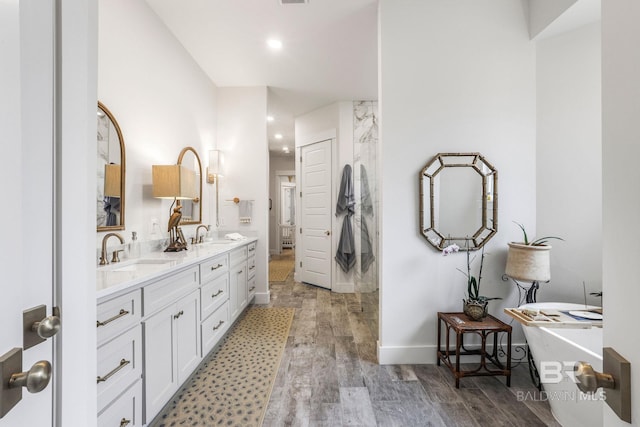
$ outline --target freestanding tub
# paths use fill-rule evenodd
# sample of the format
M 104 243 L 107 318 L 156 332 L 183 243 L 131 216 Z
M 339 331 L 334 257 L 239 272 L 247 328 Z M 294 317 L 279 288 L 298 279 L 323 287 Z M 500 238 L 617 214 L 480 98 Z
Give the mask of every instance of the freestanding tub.
M 559 328 L 553 328 L 530 326 L 523 326 L 523 330 L 543 384 L 543 390 L 537 398 L 547 401 L 556 420 L 564 427 L 585 426 L 601 426 L 603 421 L 603 401 L 602 388 L 594 395 L 581 393 L 578 389 L 573 378 L 573 366 L 576 361 L 584 361 L 590 363 L 596 371 L 602 372 L 602 357 L 603 339 L 601 326 L 587 329 Z M 540 310 L 584 310 L 585 306 L 581 304 L 557 303 L 531 303 L 519 307 Z M 526 399 L 532 396 L 522 396 Z M 558 381 L 560 375 L 562 379 Z

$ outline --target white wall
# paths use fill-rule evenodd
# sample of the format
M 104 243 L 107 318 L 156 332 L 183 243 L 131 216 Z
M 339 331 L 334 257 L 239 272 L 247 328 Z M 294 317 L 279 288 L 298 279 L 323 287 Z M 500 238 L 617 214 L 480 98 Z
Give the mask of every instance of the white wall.
M 526 18 L 521 3 L 510 0 L 468 0 L 453 2 L 442 0 L 419 2 L 407 0 L 380 0 L 380 65 L 381 221 L 381 320 L 379 358 L 380 363 L 431 363 L 435 361 L 437 311 L 460 311 L 466 287 L 464 277 L 455 269 L 465 267 L 464 254 L 444 257 L 432 248 L 419 232 L 418 175 L 423 166 L 438 152 L 481 152 L 498 171 L 499 211 L 499 233 L 488 243 L 481 292 L 488 296 L 502 296 L 504 300 L 490 303 L 490 313 L 500 315 L 503 306 L 514 306 L 518 294 L 512 285 L 501 281 L 506 259 L 507 242 L 519 238 L 518 230 L 511 221 L 535 224 L 535 47 L 529 40 Z
M 602 48 L 603 164 L 603 267 L 604 311 L 606 318 L 604 325 L 604 347 L 611 347 L 631 362 L 633 422 L 634 427 L 640 424 L 640 343 L 633 329 L 640 299 L 640 287 L 637 283 L 638 263 L 640 256 L 640 228 L 638 224 L 640 208 L 640 193 L 637 186 L 640 181 L 640 169 L 637 161 L 640 156 L 640 121 L 638 115 L 640 108 L 640 79 L 637 71 L 640 67 L 640 52 L 637 48 L 637 43 L 640 38 L 640 3 L 628 1 L 602 2 Z M 627 426 L 605 404 L 604 426 Z
M 527 0 L 528 6 L 529 29 L 530 37 L 533 38 L 539 34 L 560 16 L 564 12 L 572 6 L 578 0 Z
M 218 147 L 224 153 L 225 163 L 225 175 L 219 180 L 220 226 L 220 233 L 234 231 L 258 237 L 258 243 L 256 251 L 256 302 L 267 303 L 269 299 L 268 282 L 268 230 L 269 162 L 266 119 L 267 115 L 267 87 L 247 87 L 245 88 L 218 88 Z M 231 201 L 235 197 L 244 200 L 253 200 L 253 212 L 251 224 L 240 224 L 238 206 Z
M 152 184 L 151 169 L 152 164 L 175 164 L 182 148 L 189 145 L 198 152 L 205 174 L 208 158 L 208 150 L 215 148 L 217 111 L 215 86 L 143 0 L 99 0 L 98 97 L 114 115 L 122 130 L 126 153 L 126 230 L 121 233 L 129 242 L 132 231 L 137 231 L 142 240 L 149 238 L 152 218 L 157 218 L 162 231 L 166 234 L 170 202 L 151 197 Z M 215 224 L 215 206 L 212 202 L 214 187 L 203 182 L 203 224 Z M 182 227 L 187 237 L 195 233 L 195 226 Z M 103 233 L 97 233 L 96 246 L 100 244 Z
M 557 235 L 565 238 L 564 242 L 553 240 L 551 261 L 552 279 L 549 284 L 542 284 L 537 301 L 557 301 L 580 302 L 584 300 L 582 282 L 586 283 L 587 293 L 602 290 L 602 205 L 601 67 L 600 23 L 595 23 L 558 36 L 537 41 L 537 152 L 537 236 Z M 588 297 L 589 303 L 600 305 L 600 298 Z

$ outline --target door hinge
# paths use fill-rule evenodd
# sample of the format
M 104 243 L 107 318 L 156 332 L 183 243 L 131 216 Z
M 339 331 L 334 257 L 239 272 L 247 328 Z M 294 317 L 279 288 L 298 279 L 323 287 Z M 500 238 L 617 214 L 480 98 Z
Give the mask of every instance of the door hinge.
M 302 192 L 300 190 L 300 197 L 302 197 Z
M 300 267 L 302 267 L 302 261 L 300 261 Z
M 300 227 L 300 234 L 302 234 L 302 227 Z
M 302 163 L 303 159 L 301 154 L 299 159 L 300 163 Z

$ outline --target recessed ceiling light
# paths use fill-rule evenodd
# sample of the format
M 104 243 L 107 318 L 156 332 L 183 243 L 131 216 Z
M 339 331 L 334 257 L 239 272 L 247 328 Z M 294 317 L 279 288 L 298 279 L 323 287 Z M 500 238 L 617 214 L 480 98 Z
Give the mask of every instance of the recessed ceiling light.
M 283 137 L 283 135 L 279 133 L 278 133 L 274 135 L 274 138 L 277 139 L 282 139 Z
M 267 120 L 268 122 L 272 122 L 274 121 L 274 117 L 269 115 L 268 117 L 267 115 Z
M 268 41 L 267 39 L 267 44 L 271 49 L 278 50 L 282 48 L 282 45 L 283 47 L 282 41 L 275 39 L 269 39 Z

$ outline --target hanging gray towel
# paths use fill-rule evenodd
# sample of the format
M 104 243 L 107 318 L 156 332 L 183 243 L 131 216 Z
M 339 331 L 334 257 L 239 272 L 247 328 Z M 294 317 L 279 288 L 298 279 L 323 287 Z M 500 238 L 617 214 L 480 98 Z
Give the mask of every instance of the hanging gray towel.
M 364 216 L 361 215 L 361 273 L 367 273 L 368 269 L 375 259 L 372 246 L 367 224 Z
M 339 192 L 336 207 L 336 216 L 344 213 L 353 214 L 355 211 L 355 198 L 351 167 L 348 163 L 343 170 Z
M 373 208 L 370 191 L 368 179 L 366 169 L 362 163 L 360 166 L 360 187 L 361 197 L 360 195 L 361 203 L 361 212 L 366 215 L 373 216 Z
M 351 215 L 346 215 L 343 220 L 343 224 L 335 259 L 346 274 L 355 265 L 356 261 L 355 242 L 351 224 Z

